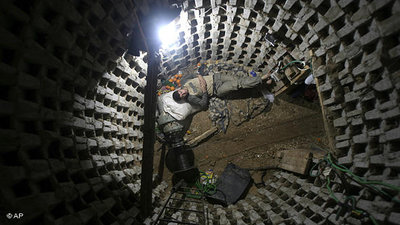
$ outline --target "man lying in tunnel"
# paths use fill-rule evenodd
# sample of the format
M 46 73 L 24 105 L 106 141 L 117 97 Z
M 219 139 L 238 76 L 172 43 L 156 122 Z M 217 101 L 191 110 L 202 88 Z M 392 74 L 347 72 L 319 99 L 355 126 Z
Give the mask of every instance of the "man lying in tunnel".
M 207 108 L 208 100 L 209 96 L 215 96 L 221 98 L 234 91 L 241 89 L 253 88 L 259 85 L 265 80 L 267 84 L 271 84 L 270 74 L 267 74 L 260 77 L 258 76 L 255 77 L 251 76 L 241 77 L 233 75 L 229 75 L 225 73 L 220 73 L 208 76 L 203 77 L 205 69 L 205 65 L 203 65 L 199 68 L 197 78 L 189 80 L 183 85 L 182 89 L 176 90 L 173 94 L 173 98 L 176 102 L 185 101 L 204 110 Z

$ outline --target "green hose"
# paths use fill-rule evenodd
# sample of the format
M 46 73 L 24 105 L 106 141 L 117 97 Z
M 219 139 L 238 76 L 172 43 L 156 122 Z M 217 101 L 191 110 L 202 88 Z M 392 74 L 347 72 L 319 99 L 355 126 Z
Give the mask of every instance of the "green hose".
M 304 61 L 296 60 L 294 60 L 292 61 L 287 64 L 282 68 L 281 67 L 280 71 L 285 69 L 289 66 L 294 63 L 302 63 L 303 65 Z
M 353 173 L 351 170 L 344 166 L 333 162 L 331 154 L 328 151 L 327 155 L 312 167 L 309 173 L 311 177 L 317 177 L 321 174 L 319 167 L 317 175 L 312 175 L 312 171 L 313 171 L 315 167 L 318 167 L 324 162 L 329 166 L 340 171 L 345 173 L 352 179 L 363 185 L 368 188 L 370 188 L 379 193 L 385 196 L 395 203 L 400 204 L 400 201 L 394 197 L 390 195 L 385 191 L 375 186 L 375 185 L 379 185 L 384 186 L 395 191 L 400 192 L 400 187 L 394 185 L 379 181 L 374 181 L 368 180 Z M 352 212 L 359 214 L 366 214 L 374 225 L 378 225 L 377 221 L 372 215 L 365 211 L 360 209 L 355 209 L 356 203 L 354 196 L 346 196 L 344 201 L 351 200 L 352 208 Z M 326 187 L 329 192 L 329 196 L 333 199 L 338 203 L 341 201 L 334 195 L 333 191 L 330 186 L 331 182 L 330 177 L 327 177 L 327 182 Z
M 187 197 L 198 199 L 202 198 L 203 195 L 212 195 L 216 193 L 216 184 L 212 183 L 210 178 L 209 178 L 205 172 L 200 171 L 200 177 L 203 177 L 205 180 L 202 182 L 198 179 L 194 185 L 198 191 L 198 194 L 194 194 L 189 191 L 185 193 Z

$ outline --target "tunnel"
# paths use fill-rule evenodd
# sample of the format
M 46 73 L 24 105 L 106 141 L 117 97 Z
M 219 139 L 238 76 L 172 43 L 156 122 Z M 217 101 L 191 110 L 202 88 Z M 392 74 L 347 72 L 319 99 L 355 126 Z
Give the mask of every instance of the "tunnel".
M 300 61 L 307 62 L 318 87 L 318 108 L 321 112 L 321 125 L 327 133 L 328 147 L 333 157 L 325 160 L 354 179 L 339 177 L 321 179 L 284 170 L 274 170 L 256 195 L 250 195 L 228 207 L 207 203 L 207 219 L 201 220 L 194 213 L 187 212 L 173 215 L 175 219 L 192 224 L 400 224 L 400 127 L 399 123 L 400 113 L 400 1 L 394 0 L 142 0 L 1 0 L 0 5 L 0 93 L 0 224 L 154 224 L 171 190 L 171 180 L 159 180 L 153 161 L 155 136 L 157 85 L 161 80 L 191 70 L 195 72 L 200 64 L 212 65 L 223 62 L 237 68 L 251 69 L 258 75 L 274 70 L 280 62 Z M 155 9 L 180 9 L 172 20 L 179 36 L 173 48 L 153 48 L 149 34 L 152 30 L 150 20 L 160 15 Z M 314 170 L 318 170 L 318 161 L 313 161 Z M 288 87 L 287 81 L 279 87 Z M 197 206 L 186 205 L 187 210 Z

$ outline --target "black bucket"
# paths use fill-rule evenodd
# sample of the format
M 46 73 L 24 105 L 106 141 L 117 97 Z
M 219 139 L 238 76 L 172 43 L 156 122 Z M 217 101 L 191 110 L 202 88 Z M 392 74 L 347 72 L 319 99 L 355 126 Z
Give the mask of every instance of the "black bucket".
M 177 148 L 173 148 L 169 150 L 166 156 L 166 165 L 169 170 L 174 174 L 173 180 L 177 180 L 184 179 L 188 183 L 193 183 L 197 180 L 199 176 L 199 172 L 195 164 L 195 160 L 193 151 L 190 147 L 186 146 L 182 146 Z

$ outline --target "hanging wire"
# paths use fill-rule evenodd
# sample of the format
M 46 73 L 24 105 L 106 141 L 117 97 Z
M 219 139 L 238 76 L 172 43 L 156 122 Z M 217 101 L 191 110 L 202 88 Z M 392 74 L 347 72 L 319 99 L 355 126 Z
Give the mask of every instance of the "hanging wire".
M 331 153 L 323 149 L 327 153 L 324 158 L 318 161 L 310 170 L 309 175 L 312 177 L 320 177 L 321 173 L 326 167 L 330 167 L 335 174 L 339 175 L 340 172 L 344 174 L 348 178 L 358 183 L 364 187 L 369 189 L 391 201 L 400 204 L 400 202 L 395 196 L 391 196 L 390 194 L 378 187 L 379 186 L 383 186 L 387 188 L 395 191 L 400 192 L 400 187 L 398 186 L 379 181 L 368 180 L 353 173 L 351 170 L 344 166 L 333 161 Z M 327 179 L 326 187 L 329 191 L 329 195 L 337 204 L 341 206 L 337 213 L 337 217 L 342 213 L 344 209 L 351 209 L 350 212 L 355 215 L 360 216 L 368 216 L 371 221 L 374 225 L 378 224 L 375 218 L 370 214 L 366 211 L 361 209 L 356 208 L 356 201 L 355 197 L 351 195 L 345 196 L 344 203 L 339 200 L 337 196 L 335 196 L 331 186 L 331 177 L 327 176 L 326 181 Z M 317 172 L 314 176 L 311 172 L 317 169 Z

